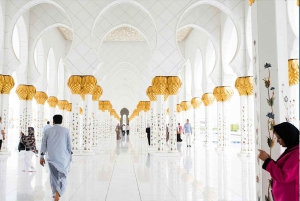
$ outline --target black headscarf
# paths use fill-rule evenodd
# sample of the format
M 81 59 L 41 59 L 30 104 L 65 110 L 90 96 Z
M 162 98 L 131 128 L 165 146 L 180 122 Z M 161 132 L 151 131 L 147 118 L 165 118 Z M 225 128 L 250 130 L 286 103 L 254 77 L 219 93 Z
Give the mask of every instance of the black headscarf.
M 299 131 L 293 124 L 286 122 L 284 122 L 274 126 L 274 130 L 280 137 L 284 142 L 287 147 L 287 148 L 291 148 L 297 145 L 299 145 Z

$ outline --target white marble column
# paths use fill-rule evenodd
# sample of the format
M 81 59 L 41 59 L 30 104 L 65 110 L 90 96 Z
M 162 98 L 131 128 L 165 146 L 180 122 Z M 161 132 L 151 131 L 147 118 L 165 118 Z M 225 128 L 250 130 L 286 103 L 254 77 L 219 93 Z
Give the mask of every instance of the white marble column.
M 8 132 L 9 120 L 9 97 L 10 91 L 13 87 L 14 85 L 14 81 L 12 77 L 10 76 L 4 76 L 4 80 L 5 82 L 2 89 L 1 94 L 1 101 L 0 103 L 2 104 L 1 107 L 2 112 L 1 113 L 2 123 L 1 121 L 4 130 L 5 136 L 5 140 L 2 141 L 2 145 L 1 152 L 5 153 L 9 153 L 7 144 L 10 133 Z
M 93 117 L 92 115 L 93 119 L 92 129 L 93 135 L 93 144 L 91 144 L 95 147 L 98 147 L 99 145 L 99 126 L 100 128 L 99 121 L 99 116 L 98 101 L 93 101 Z
M 254 135 L 253 130 L 253 81 L 253 77 L 249 76 L 244 76 L 246 77 L 238 77 L 235 83 L 235 86 L 239 93 L 240 97 L 240 121 L 241 143 L 241 150 L 239 154 L 237 155 L 245 155 L 250 156 L 250 155 L 253 150 Z
M 298 59 L 291 59 L 288 61 L 288 65 L 289 83 L 290 93 L 289 98 L 284 97 L 285 106 L 288 111 L 289 109 L 288 119 L 290 123 L 291 123 L 299 129 L 299 63 Z
M 204 104 L 205 108 L 205 143 L 204 143 L 206 147 L 209 147 L 214 146 L 213 143 L 212 135 L 213 135 L 212 129 L 213 117 L 212 110 L 212 106 L 214 102 L 215 99 L 212 93 L 207 93 L 203 94 L 201 99 Z
M 193 128 L 194 126 L 193 132 L 194 140 L 199 140 L 200 138 L 200 132 L 201 134 L 200 127 L 200 113 L 201 99 L 197 97 L 196 97 L 191 100 L 191 103 L 193 107 Z
M 169 96 L 169 132 L 169 152 L 173 152 L 178 153 L 177 146 L 177 129 L 178 123 L 177 125 L 176 111 L 177 95 L 172 95 L 174 94 L 170 95 Z
M 58 103 L 58 99 L 54 96 L 50 96 L 49 98 L 48 96 L 47 102 L 49 105 L 49 115 L 48 117 L 50 122 L 53 123 L 53 117 L 56 113 L 56 107 Z
M 155 95 L 155 99 L 152 100 L 150 104 L 151 104 L 150 109 L 151 116 L 150 123 L 151 121 L 150 126 L 150 147 L 152 148 L 156 148 L 157 144 L 157 118 L 156 114 L 157 114 L 156 106 L 157 108 L 156 97 Z
M 272 130 L 272 126 L 286 121 L 287 112 L 285 106 L 285 98 L 280 95 L 290 93 L 287 62 L 289 57 L 288 52 L 287 15 L 288 17 L 286 1 L 255 1 L 251 7 L 252 37 L 253 63 L 254 91 L 255 131 L 255 155 L 258 156 L 258 148 L 266 151 L 273 159 L 277 159 L 282 151 L 281 147 L 275 140 L 275 136 Z M 262 160 L 255 160 L 256 174 L 256 189 L 257 199 L 272 199 L 271 192 L 269 185 L 270 174 L 262 169 Z
M 213 93 L 217 101 L 217 112 L 218 132 L 218 142 L 217 149 L 222 150 L 231 148 L 230 147 L 230 136 L 229 111 L 229 101 L 233 95 L 233 90 L 231 87 L 225 86 L 219 86 L 214 89 Z
M 90 94 L 85 94 L 85 99 L 83 107 L 83 131 L 84 147 L 84 151 L 91 151 L 91 150 L 93 135 L 91 128 L 92 128 L 92 112 L 93 108 L 92 99 L 92 95 Z
M 165 108 L 164 95 L 157 95 L 157 130 L 158 138 L 157 136 L 158 142 L 158 151 L 164 151 L 166 139 L 165 130 Z

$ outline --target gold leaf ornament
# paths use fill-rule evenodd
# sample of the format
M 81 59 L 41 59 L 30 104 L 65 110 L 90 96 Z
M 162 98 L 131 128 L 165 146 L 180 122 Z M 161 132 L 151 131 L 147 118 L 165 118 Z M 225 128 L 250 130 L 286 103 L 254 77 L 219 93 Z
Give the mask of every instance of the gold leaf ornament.
M 218 102 L 224 102 L 230 100 L 234 93 L 233 89 L 231 88 L 233 87 L 225 86 L 218 86 L 220 87 L 215 87 L 213 93 L 213 94 Z
M 167 78 L 164 76 L 157 76 L 152 79 L 152 85 L 154 89 L 155 94 L 158 95 L 164 95 L 166 93 L 167 87 Z
M 201 100 L 199 97 L 194 97 L 191 101 L 191 103 L 194 109 L 195 109 L 201 106 L 202 101 Z
M 292 59 L 288 60 L 288 70 L 289 82 L 289 86 L 290 86 L 294 85 L 299 84 L 299 68 L 298 59 Z
M 36 92 L 35 97 L 34 97 L 38 105 L 39 104 L 44 105 L 46 101 L 48 98 L 47 94 L 45 92 L 39 91 L 40 92 Z
M 47 103 L 48 103 L 50 107 L 55 108 L 58 103 L 58 99 L 56 97 L 52 96 L 50 96 L 47 101 Z
M 13 88 L 15 84 L 14 81 L 13 77 L 8 75 L 3 75 L 2 78 L 3 76 L 3 80 L 0 78 L 1 83 L 3 81 L 1 90 L 1 94 L 10 94 L 11 89 Z
M 238 91 L 240 96 L 245 95 L 245 96 L 252 95 L 253 93 L 253 77 L 251 76 L 247 76 L 245 77 L 240 77 L 236 79 L 235 83 L 235 87 Z
M 212 105 L 215 99 L 214 95 L 211 93 L 206 93 L 204 94 L 203 94 L 201 99 L 205 106 L 209 106 Z

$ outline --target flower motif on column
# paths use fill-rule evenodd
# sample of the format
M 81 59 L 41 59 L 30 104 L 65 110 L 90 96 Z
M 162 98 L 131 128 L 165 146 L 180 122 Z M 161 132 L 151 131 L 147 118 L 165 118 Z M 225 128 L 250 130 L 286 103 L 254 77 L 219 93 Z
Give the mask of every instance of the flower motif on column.
M 50 107 L 55 108 L 58 103 L 58 99 L 56 97 L 52 96 L 50 96 L 47 101 L 47 103 L 48 103 Z
M 44 105 L 45 103 L 48 98 L 47 94 L 45 92 L 39 91 L 38 93 L 37 91 L 34 97 L 38 105 L 39 104 Z
M 211 93 L 206 93 L 204 94 L 203 94 L 201 99 L 205 106 L 209 106 L 212 105 L 215 99 L 214 95 Z
M 240 96 L 245 95 L 245 96 L 252 95 L 253 93 L 253 77 L 251 76 L 247 76 L 245 77 L 241 77 L 237 78 L 235 83 L 235 87 L 238 91 Z
M 299 84 L 299 70 L 298 59 L 292 59 L 288 60 L 288 70 L 289 82 L 289 86 L 290 86 L 294 85 Z
M 231 88 L 233 87 L 225 86 L 219 86 L 215 88 L 214 87 L 213 94 L 218 102 L 224 102 L 230 100 L 234 93 L 233 89 Z

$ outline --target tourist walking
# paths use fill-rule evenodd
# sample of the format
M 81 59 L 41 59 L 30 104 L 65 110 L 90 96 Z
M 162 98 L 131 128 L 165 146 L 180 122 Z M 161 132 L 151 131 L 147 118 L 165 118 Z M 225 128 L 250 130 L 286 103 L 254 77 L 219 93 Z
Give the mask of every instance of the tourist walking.
M 191 143 L 192 127 L 190 123 L 189 124 L 189 119 L 187 119 L 185 125 L 184 123 L 183 132 L 186 136 L 187 146 L 187 147 L 191 147 Z
M 62 115 L 53 115 L 53 127 L 46 130 L 44 135 L 42 139 L 40 164 L 44 167 L 45 161 L 44 157 L 47 153 L 47 159 L 50 172 L 50 183 L 54 200 L 58 201 L 59 199 L 64 193 L 66 189 L 67 181 L 67 176 L 70 165 L 72 158 L 72 143 L 69 131 L 67 128 L 61 126 L 63 118 Z
M 148 123 L 147 125 L 146 132 L 147 134 L 148 144 L 150 147 L 150 124 Z
M 122 135 L 124 136 L 126 131 L 126 127 L 124 123 L 122 126 Z
M 182 142 L 181 136 L 182 132 L 182 125 L 181 127 L 180 123 L 178 123 L 177 132 L 177 142 Z
M 128 123 L 126 126 L 126 132 L 128 136 L 129 134 L 130 128 Z
M 2 123 L 2 117 L 0 117 L 0 132 L 1 130 L 0 137 L 0 152 L 1 150 L 3 140 L 5 140 L 5 134 Z
M 44 126 L 43 131 L 43 135 L 47 129 L 53 127 L 50 125 L 50 121 L 47 121 L 47 124 Z
M 273 131 L 277 139 L 277 141 L 282 147 L 286 147 L 286 149 L 279 157 L 276 161 L 271 158 L 264 150 L 259 150 L 258 158 L 264 161 L 262 168 L 269 172 L 272 178 L 270 182 L 272 191 L 273 200 L 278 201 L 290 201 L 299 199 L 299 130 L 293 125 L 287 122 L 275 125 Z
M 121 139 L 120 134 L 120 124 L 118 123 L 115 129 L 116 133 L 116 137 L 118 141 L 119 140 Z
M 24 133 L 20 132 L 21 142 L 25 147 L 25 157 L 23 167 L 23 172 L 34 172 L 36 171 L 32 162 L 32 159 L 33 155 L 37 154 L 38 152 L 36 148 L 34 132 L 34 128 L 32 127 L 28 127 L 28 136 L 24 135 Z

